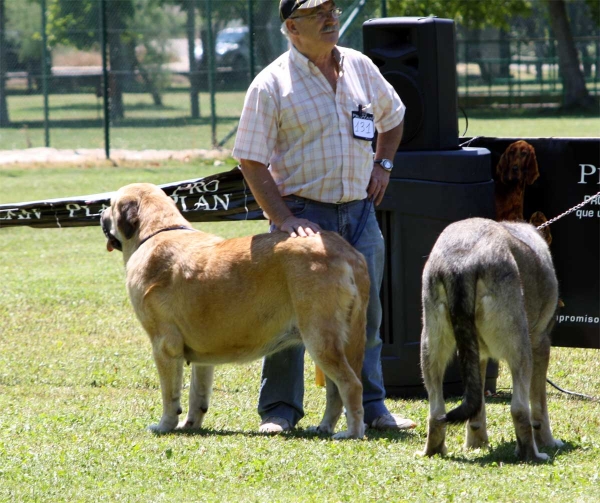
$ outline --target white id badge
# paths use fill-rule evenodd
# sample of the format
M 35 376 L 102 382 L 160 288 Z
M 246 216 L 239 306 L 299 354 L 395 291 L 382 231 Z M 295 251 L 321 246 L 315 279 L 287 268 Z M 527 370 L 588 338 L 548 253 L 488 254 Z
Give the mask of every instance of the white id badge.
M 356 138 L 371 141 L 374 139 L 375 132 L 374 123 L 374 118 L 373 114 L 363 112 L 360 106 L 358 111 L 353 111 L 352 116 L 353 136 Z

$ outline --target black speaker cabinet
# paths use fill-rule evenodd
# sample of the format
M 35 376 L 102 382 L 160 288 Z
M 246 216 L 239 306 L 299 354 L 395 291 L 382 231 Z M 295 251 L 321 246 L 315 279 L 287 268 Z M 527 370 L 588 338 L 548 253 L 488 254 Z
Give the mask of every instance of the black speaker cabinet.
M 425 395 L 420 367 L 421 309 L 421 277 L 424 265 L 435 242 L 445 227 L 453 222 L 475 216 L 495 219 L 494 190 L 490 151 L 484 148 L 464 148 L 444 151 L 397 152 L 394 159 L 395 168 L 382 202 L 377 208 L 377 215 L 386 245 L 386 257 L 381 295 L 383 315 L 380 333 L 383 342 L 382 353 L 382 367 L 385 386 L 388 395 L 405 397 Z M 445 394 L 462 394 L 463 388 L 458 366 L 455 361 L 447 370 L 444 381 Z M 498 367 L 491 365 L 487 369 L 486 390 L 495 391 Z
M 407 107 L 404 126 L 404 134 L 399 150 L 450 150 L 458 148 L 457 91 L 454 22 L 450 19 L 403 17 L 401 18 L 384 18 L 368 20 L 363 25 L 364 53 L 379 67 L 382 74 L 393 86 Z

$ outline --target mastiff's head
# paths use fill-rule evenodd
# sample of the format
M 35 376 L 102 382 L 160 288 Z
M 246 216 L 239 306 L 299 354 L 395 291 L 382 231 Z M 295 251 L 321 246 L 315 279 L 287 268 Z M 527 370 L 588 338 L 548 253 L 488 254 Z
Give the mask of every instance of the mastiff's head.
M 153 184 L 143 183 L 138 183 L 125 186 L 118 190 L 111 199 L 111 205 L 102 212 L 101 219 L 101 227 L 107 239 L 107 250 L 111 251 L 115 249 L 121 251 L 127 250 L 131 253 L 151 237 L 159 232 L 176 228 L 188 228 L 189 224 L 181 214 L 174 202 L 163 190 Z

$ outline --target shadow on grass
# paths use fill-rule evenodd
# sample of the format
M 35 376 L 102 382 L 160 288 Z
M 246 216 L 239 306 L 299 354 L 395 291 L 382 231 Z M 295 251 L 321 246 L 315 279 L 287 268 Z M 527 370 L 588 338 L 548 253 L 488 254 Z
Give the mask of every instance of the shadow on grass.
M 166 433 L 150 432 L 157 436 L 169 435 L 180 436 L 199 436 L 234 437 L 238 436 L 264 438 L 280 438 L 284 440 L 309 439 L 322 440 L 343 441 L 345 440 L 334 440 L 331 435 L 316 432 L 300 428 L 279 434 L 269 434 L 261 433 L 256 430 L 238 430 L 203 428 L 198 428 L 194 429 L 176 430 Z M 396 432 L 367 430 L 363 441 L 373 441 L 383 439 L 388 439 L 393 442 L 406 440 L 415 435 L 415 430 L 398 431 Z
M 497 445 L 493 445 L 488 449 L 481 451 L 483 456 L 474 458 L 458 452 L 462 447 L 457 447 L 457 451 L 446 455 L 444 459 L 451 461 L 469 465 L 476 465 L 485 466 L 502 464 L 504 465 L 533 464 L 552 464 L 559 457 L 574 451 L 579 450 L 580 446 L 571 442 L 566 442 L 559 448 L 543 448 L 539 451 L 551 456 L 548 461 L 536 462 L 526 462 L 519 459 L 515 456 L 516 440 L 510 441 L 504 440 Z

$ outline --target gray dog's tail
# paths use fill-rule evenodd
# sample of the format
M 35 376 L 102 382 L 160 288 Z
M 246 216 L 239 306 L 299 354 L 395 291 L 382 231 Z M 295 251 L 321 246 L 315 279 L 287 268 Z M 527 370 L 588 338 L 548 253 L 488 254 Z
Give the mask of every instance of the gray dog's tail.
M 450 317 L 457 347 L 459 366 L 464 388 L 462 403 L 444 416 L 440 417 L 439 420 L 452 424 L 462 423 L 474 417 L 482 407 L 482 378 L 480 370 L 480 362 L 478 340 L 475 324 L 475 290 L 476 278 L 469 278 L 469 275 L 457 275 L 450 281 L 444 281 L 449 305 Z M 468 288 L 466 281 L 473 281 L 473 288 Z

